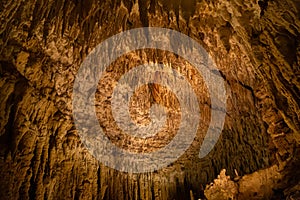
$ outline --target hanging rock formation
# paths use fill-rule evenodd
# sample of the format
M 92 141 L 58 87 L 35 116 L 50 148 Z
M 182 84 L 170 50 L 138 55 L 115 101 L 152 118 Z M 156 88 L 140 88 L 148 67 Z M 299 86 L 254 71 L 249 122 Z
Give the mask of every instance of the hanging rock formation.
M 226 173 L 233 178 L 237 172 L 241 177 L 234 181 L 228 179 L 223 171 L 215 185 L 221 184 L 223 180 L 234 188 L 230 194 L 234 193 L 234 198 L 249 199 L 291 198 L 299 192 L 300 140 L 300 42 L 300 3 L 296 0 L 253 0 L 249 1 L 233 0 L 202 0 L 173 1 L 169 0 L 103 0 L 81 0 L 43 1 L 3 0 L 0 4 L 0 171 L 0 199 L 180 199 L 203 198 L 203 187 L 215 179 L 222 169 L 227 169 Z M 141 146 L 141 142 L 128 139 L 111 124 L 113 120 L 109 112 L 109 104 L 106 100 L 111 98 L 112 87 L 125 71 L 140 64 L 155 63 L 171 65 L 189 79 L 199 99 L 203 120 L 196 137 L 190 148 L 176 162 L 165 168 L 151 173 L 135 174 L 120 172 L 103 165 L 92 156 L 81 142 L 72 117 L 72 92 L 74 80 L 80 66 L 86 56 L 100 43 L 111 36 L 123 31 L 144 26 L 169 28 L 184 33 L 201 44 L 212 57 L 226 83 L 226 88 L 228 97 L 225 124 L 220 138 L 213 150 L 204 159 L 199 159 L 198 154 L 210 117 L 210 108 L 209 95 L 200 75 L 196 73 L 192 66 L 179 57 L 171 53 L 156 50 L 136 51 L 122 56 L 111 66 L 104 80 L 98 84 L 96 109 L 99 120 L 112 134 L 108 135 L 115 144 L 136 152 L 156 150 L 166 144 L 176 134 L 167 128 L 160 139 Z M 131 114 L 135 120 L 141 119 L 147 124 L 148 109 L 153 101 L 175 109 L 168 124 L 175 130 L 178 117 L 178 102 L 167 89 L 156 85 L 149 85 L 140 90 L 133 99 Z M 209 186 L 205 193 L 210 199 L 211 190 L 216 191 L 218 186 Z

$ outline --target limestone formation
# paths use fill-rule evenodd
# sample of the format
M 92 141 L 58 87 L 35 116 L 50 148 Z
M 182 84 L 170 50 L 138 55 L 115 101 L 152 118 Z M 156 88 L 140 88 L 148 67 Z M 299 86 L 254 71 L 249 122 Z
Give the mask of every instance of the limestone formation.
M 300 69 L 300 4 L 298 0 L 183 0 L 179 1 L 163 0 L 57 0 L 1 0 L 0 5 L 0 199 L 183 199 L 198 198 L 204 199 L 203 187 L 216 179 L 222 169 L 226 169 L 227 175 L 233 178 L 236 170 L 241 177 L 237 180 L 232 180 L 222 172 L 219 179 L 226 181 L 221 188 L 232 199 L 299 199 L 300 161 Z M 170 28 L 187 35 L 202 45 L 211 56 L 216 64 L 225 83 L 228 97 L 225 124 L 218 142 L 212 151 L 205 157 L 201 159 L 197 156 L 211 116 L 209 94 L 201 76 L 182 58 L 169 52 L 151 49 L 132 52 L 122 56 L 110 66 L 105 77 L 98 84 L 95 105 L 99 121 L 108 132 L 108 136 L 114 144 L 131 151 L 140 152 L 147 152 L 156 150 L 167 144 L 176 133 L 176 125 L 181 116 L 177 100 L 166 88 L 150 84 L 139 90 L 133 97 L 131 115 L 136 122 L 148 124 L 149 120 L 149 107 L 154 102 L 163 104 L 169 111 L 169 120 L 165 129 L 152 140 L 147 141 L 133 140 L 115 126 L 110 110 L 112 88 L 123 73 L 140 64 L 159 63 L 172 67 L 181 73 L 189 80 L 197 95 L 201 112 L 200 125 L 195 139 L 190 148 L 177 161 L 165 168 L 151 173 L 135 174 L 120 172 L 105 166 L 99 162 L 90 154 L 81 141 L 72 116 L 72 91 L 75 77 L 83 60 L 97 45 L 109 37 L 126 30 L 145 26 Z M 206 189 L 207 198 L 222 198 L 211 195 L 220 188 L 213 186 Z

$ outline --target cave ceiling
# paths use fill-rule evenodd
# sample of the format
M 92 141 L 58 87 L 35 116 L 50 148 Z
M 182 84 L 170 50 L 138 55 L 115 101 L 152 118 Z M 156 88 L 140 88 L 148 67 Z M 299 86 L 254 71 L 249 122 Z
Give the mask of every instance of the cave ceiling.
M 179 1 L 163 0 L 60 0 L 27 0 L 1 0 L 0 6 L 0 199 L 178 199 L 203 198 L 205 185 L 220 177 L 205 193 L 208 199 L 223 199 L 214 195 L 223 179 L 227 188 L 236 188 L 227 193 L 238 199 L 288 199 L 300 194 L 299 170 L 300 162 L 300 42 L 300 2 L 296 0 L 253 0 L 249 1 L 233 0 L 183 0 Z M 125 133 L 115 122 L 111 104 L 114 88 L 122 76 L 139 65 L 154 63 L 178 72 L 188 81 L 196 96 L 201 115 L 195 137 L 190 146 L 176 161 L 161 169 L 145 173 L 130 173 L 119 171 L 99 162 L 83 143 L 74 120 L 73 111 L 74 84 L 81 65 L 98 45 L 117 34 L 143 27 L 158 27 L 180 32 L 199 44 L 215 64 L 215 72 L 224 82 L 226 97 L 225 110 L 220 110 L 225 116 L 220 136 L 211 151 L 201 159 L 198 153 L 209 126 L 214 107 L 203 75 L 183 57 L 173 52 L 154 48 L 136 49 L 120 56 L 107 67 L 95 89 L 95 111 L 97 119 L 110 141 L 118 147 L 137 154 L 154 152 L 171 142 L 179 129 L 183 114 L 178 100 L 170 88 L 153 83 L 140 87 L 131 98 L 129 114 L 134 123 L 151 124 L 150 108 L 154 103 L 164 106 L 167 113 L 164 127 L 154 136 L 147 138 L 137 138 Z M 234 183 L 226 177 L 223 170 L 232 178 L 239 177 Z M 177 40 L 179 49 L 186 48 Z M 119 46 L 119 41 L 114 41 L 111 45 Z M 187 89 L 178 83 L 183 92 Z M 161 76 L 157 75 L 154 80 L 160 80 Z

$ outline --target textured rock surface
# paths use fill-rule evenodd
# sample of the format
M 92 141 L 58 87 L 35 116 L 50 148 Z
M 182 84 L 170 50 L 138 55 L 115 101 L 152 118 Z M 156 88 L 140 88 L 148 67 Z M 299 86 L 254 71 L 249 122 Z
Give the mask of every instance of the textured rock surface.
M 300 3 L 295 0 L 254 1 L 246 2 L 235 0 L 199 1 L 191 0 L 178 3 L 165 0 L 137 1 L 40 1 L 3 1 L 0 5 L 0 76 L 0 146 L 0 195 L 1 199 L 172 199 L 189 199 L 191 189 L 197 199 L 201 196 L 201 186 L 213 180 L 224 167 L 229 175 L 234 176 L 234 168 L 242 175 L 253 173 L 241 179 L 240 198 L 266 192 L 256 197 L 287 196 L 297 193 L 300 176 L 297 170 L 299 166 L 300 118 L 299 99 L 300 55 L 299 51 Z M 177 162 L 166 168 L 153 173 L 143 174 L 128 174 L 119 172 L 101 165 L 87 151 L 81 143 L 72 118 L 72 85 L 78 69 L 84 58 L 97 44 L 111 36 L 125 30 L 144 26 L 155 26 L 169 28 L 180 31 L 198 41 L 213 57 L 226 82 L 228 91 L 228 105 L 225 126 L 220 139 L 212 152 L 202 160 L 197 157 L 201 142 L 201 129 L 191 147 Z M 164 63 L 177 63 L 180 69 L 197 87 L 200 93 L 206 88 L 188 66 L 182 67 L 184 61 L 166 53 L 149 52 L 150 57 L 140 53 L 124 56 L 112 67 L 114 71 L 106 80 L 111 81 L 126 69 L 126 64 L 136 65 L 153 61 Z M 152 86 L 144 91 L 157 102 L 164 90 Z M 247 180 L 255 180 L 256 188 L 247 189 Z M 204 94 L 201 104 L 204 110 L 210 108 Z M 99 93 L 107 91 L 99 82 Z M 205 120 L 210 116 L 209 111 L 203 115 Z M 256 179 L 256 177 L 265 174 L 266 178 Z M 261 185 L 267 185 L 268 190 L 261 189 Z M 170 97 L 165 102 L 173 102 Z
M 204 193 L 205 193 L 206 198 L 211 199 L 217 199 L 222 200 L 233 199 L 233 200 L 237 199 L 238 191 L 238 184 L 232 181 L 229 176 L 226 176 L 226 171 L 227 170 L 223 169 L 217 179 L 216 179 L 213 181 L 215 182 L 208 186 L 207 187 Z
M 206 186 L 204 193 L 205 193 L 207 199 L 273 199 L 299 199 L 299 172 L 295 171 L 287 171 L 292 169 L 287 165 L 285 171 L 278 169 L 280 168 L 276 165 L 265 169 L 259 170 L 251 174 L 240 177 L 237 173 L 235 178 L 232 179 L 228 176 L 226 176 L 226 170 L 223 169 L 217 179 L 214 180 L 214 182 Z

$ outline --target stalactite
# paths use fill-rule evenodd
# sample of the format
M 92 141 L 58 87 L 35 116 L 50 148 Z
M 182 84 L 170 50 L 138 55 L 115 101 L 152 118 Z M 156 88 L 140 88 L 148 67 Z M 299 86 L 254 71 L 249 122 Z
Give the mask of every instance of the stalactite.
M 239 172 L 239 199 L 251 198 L 256 193 L 264 193 L 259 186 L 267 184 L 269 189 L 261 196 L 268 197 L 282 195 L 286 198 L 296 193 L 300 173 L 294 173 L 299 167 L 299 145 L 300 137 L 299 72 L 300 48 L 299 41 L 299 7 L 296 1 L 246 1 L 234 0 L 200 1 L 192 0 L 171 1 L 167 0 L 131 1 L 123 0 L 53 1 L 18 0 L 14 1 L 1 1 L 0 7 L 0 199 L 190 199 L 192 193 L 195 199 L 204 198 L 201 186 L 213 181 L 224 168 L 232 178 Z M 207 88 L 201 75 L 181 57 L 165 51 L 151 49 L 134 51 L 120 57 L 107 69 L 107 73 L 98 85 L 95 104 L 100 123 L 109 131 L 108 136 L 117 145 L 127 145 L 126 149 L 147 152 L 167 144 L 174 135 L 180 117 L 177 99 L 164 87 L 153 84 L 141 89 L 132 103 L 132 113 L 142 110 L 141 114 L 133 117 L 143 122 L 147 121 L 147 113 L 142 106 L 148 109 L 151 103 L 161 103 L 167 107 L 171 118 L 167 123 L 172 129 L 166 128 L 158 137 L 157 144 L 152 137 L 146 141 L 138 140 L 134 141 L 112 125 L 112 115 L 109 109 L 112 96 L 112 87 L 125 72 L 140 64 L 159 63 L 178 71 L 189 81 L 198 98 L 201 109 L 201 118 L 198 133 L 190 148 L 175 162 L 164 168 L 151 173 L 135 174 L 120 172 L 105 166 L 95 159 L 87 150 L 82 143 L 75 127 L 72 115 L 72 89 L 75 77 L 82 62 L 96 45 L 113 35 L 125 30 L 144 26 L 162 27 L 176 30 L 188 35 L 201 44 L 214 60 L 226 85 L 228 95 L 225 125 L 220 138 L 212 152 L 202 159 L 198 158 L 199 150 L 210 119 L 211 105 Z M 138 95 L 151 96 L 151 101 L 145 101 Z M 248 182 L 254 183 L 258 186 L 249 189 Z M 222 171 L 221 178 L 230 182 Z M 255 182 L 256 177 L 266 177 Z

